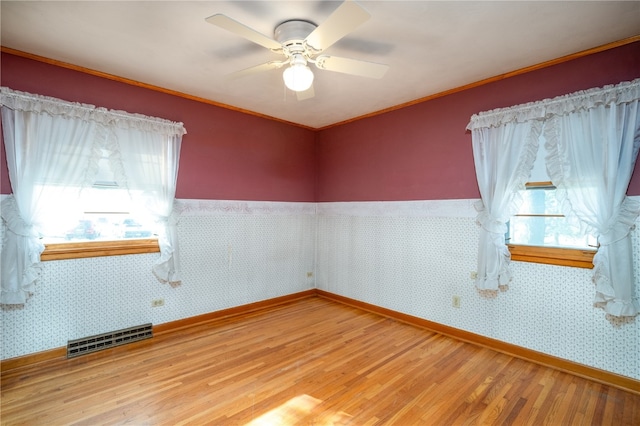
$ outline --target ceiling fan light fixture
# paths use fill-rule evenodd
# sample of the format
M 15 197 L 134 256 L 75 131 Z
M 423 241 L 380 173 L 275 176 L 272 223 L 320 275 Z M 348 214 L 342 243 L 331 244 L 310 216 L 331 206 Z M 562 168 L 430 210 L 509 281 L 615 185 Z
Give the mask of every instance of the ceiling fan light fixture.
M 321 55 L 325 50 L 344 37 L 370 18 L 370 14 L 354 0 L 344 0 L 319 26 L 310 21 L 301 19 L 293 19 L 282 22 L 275 27 L 273 39 L 222 14 L 216 14 L 207 18 L 207 22 L 240 36 L 273 52 L 284 56 L 286 60 L 272 61 L 233 73 L 231 78 L 236 78 L 267 70 L 280 69 L 288 64 L 283 73 L 283 79 L 287 88 L 296 92 L 298 100 L 308 99 L 314 96 L 313 80 L 315 75 L 308 66 L 309 62 L 315 64 L 317 69 L 333 71 L 346 74 L 374 78 L 382 78 L 388 67 L 387 65 L 379 64 L 352 59 Z
M 306 64 L 302 63 L 295 63 L 283 71 L 283 79 L 285 84 L 290 90 L 298 92 L 308 90 L 312 85 L 314 78 L 314 74 Z

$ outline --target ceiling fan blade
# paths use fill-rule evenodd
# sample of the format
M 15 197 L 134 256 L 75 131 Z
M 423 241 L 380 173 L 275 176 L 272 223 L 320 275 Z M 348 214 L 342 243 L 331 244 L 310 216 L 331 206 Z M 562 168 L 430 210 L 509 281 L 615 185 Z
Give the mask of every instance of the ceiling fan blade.
M 345 58 L 332 56 L 323 55 L 318 57 L 316 60 L 316 67 L 320 69 L 338 72 L 353 75 L 378 79 L 382 78 L 388 69 L 388 65 Z
M 302 91 L 296 92 L 297 100 L 300 101 L 312 98 L 315 96 L 314 88 L 313 85 L 308 89 L 304 91 Z
M 262 72 L 267 71 L 274 69 L 278 69 L 288 63 L 285 61 L 271 61 L 266 63 L 255 66 L 234 72 L 226 76 L 231 80 Z
M 306 45 L 319 52 L 323 51 L 348 34 L 361 24 L 370 18 L 370 14 L 358 4 L 352 1 L 348 0 L 343 3 L 319 26 L 310 34 L 305 38 Z
M 278 50 L 282 49 L 281 44 L 274 40 L 262 34 L 257 31 L 242 24 L 222 14 L 216 14 L 205 19 L 206 22 L 217 26 L 271 50 Z

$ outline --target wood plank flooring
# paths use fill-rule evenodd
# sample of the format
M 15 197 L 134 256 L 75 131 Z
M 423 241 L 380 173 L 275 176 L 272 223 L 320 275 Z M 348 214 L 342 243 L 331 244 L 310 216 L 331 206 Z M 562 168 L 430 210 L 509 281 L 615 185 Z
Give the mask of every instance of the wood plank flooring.
M 152 339 L 68 360 L 57 360 L 2 372 L 1 424 L 5 425 L 129 424 L 140 425 L 287 425 L 291 424 L 310 425 L 348 424 L 357 425 L 466 425 L 483 424 L 516 425 L 640 425 L 640 396 L 547 368 L 318 297 L 313 297 L 259 311 L 214 321 L 159 335 Z

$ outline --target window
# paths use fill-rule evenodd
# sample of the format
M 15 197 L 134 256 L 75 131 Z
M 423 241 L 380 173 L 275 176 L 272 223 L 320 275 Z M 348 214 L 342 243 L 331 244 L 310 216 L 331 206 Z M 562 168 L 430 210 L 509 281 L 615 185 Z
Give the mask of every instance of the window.
M 596 290 L 593 305 L 603 308 L 612 317 L 632 317 L 640 314 L 640 306 L 634 298 L 634 260 L 630 231 L 638 216 L 638 204 L 625 196 L 638 154 L 637 133 L 640 122 L 640 79 L 634 81 L 576 92 L 551 99 L 473 114 L 467 129 L 471 130 L 474 160 L 481 199 L 476 205 L 478 211 L 477 222 L 480 227 L 477 289 L 495 291 L 512 279 L 509 269 L 509 259 L 589 267 L 588 257 L 594 264 L 592 277 Z M 515 214 L 514 201 L 519 201 L 514 190 L 521 187 L 527 180 L 533 182 L 553 181 L 559 184 L 571 202 L 570 211 L 597 234 L 599 243 L 597 256 L 593 256 L 594 250 L 511 244 L 511 256 L 505 251 L 504 234 L 507 220 Z M 515 220 L 511 227 L 513 235 L 547 227 L 546 223 L 532 223 L 521 231 Z M 550 240 L 560 244 L 560 237 L 544 231 L 524 239 Z M 565 240 L 575 240 L 573 231 L 564 229 Z M 570 249 L 579 259 L 569 259 L 565 254 Z M 550 173 L 547 178 L 540 179 L 536 172 Z M 541 160 L 541 146 L 548 150 Z M 544 208 L 543 215 L 548 217 L 555 213 L 548 214 Z M 550 229 L 554 220 L 548 219 Z
M 42 224 L 43 242 L 48 243 L 54 243 L 103 240 L 112 240 L 136 238 L 150 238 L 157 234 L 153 221 L 141 213 L 137 213 L 132 201 L 137 195 L 135 190 L 130 197 L 128 190 L 117 187 L 102 187 L 96 186 L 75 191 L 70 193 L 51 186 L 45 186 L 43 190 L 47 195 L 45 201 L 56 200 L 69 206 L 65 210 L 49 215 Z
M 9 232 L 5 232 L 1 262 L 13 268 L 0 268 L 3 290 L 0 296 L 0 304 L 23 304 L 32 293 L 33 285 L 38 278 L 37 263 L 65 243 L 51 243 L 45 247 L 45 256 L 41 256 L 43 248 L 39 236 L 43 233 L 55 238 L 86 240 L 97 240 L 102 233 L 98 226 L 103 225 L 105 234 L 132 235 L 140 236 L 150 233 L 136 217 L 141 211 L 160 225 L 155 250 L 162 253 L 152 267 L 152 272 L 161 283 L 180 284 L 176 223 L 172 216 L 182 136 L 186 133 L 183 124 L 153 117 L 106 109 L 17 91 L 2 86 L 0 100 L 6 158 L 13 193 L 2 201 L 2 215 Z M 107 248 L 80 249 L 79 257 L 100 256 L 116 254 L 109 243 Z M 117 199 L 127 194 L 131 207 L 122 207 Z M 108 175 L 112 172 L 118 179 L 100 177 L 101 172 Z M 64 229 L 54 224 L 65 222 L 71 220 Z M 71 244 L 104 244 L 98 241 Z M 109 164 L 109 170 L 102 170 L 105 164 Z M 118 216 L 134 213 L 132 217 Z
M 158 252 L 157 232 L 155 224 L 146 214 L 136 213 L 132 201 L 137 196 L 136 191 L 128 191 L 115 185 L 97 185 L 70 193 L 54 187 L 43 188 L 48 198 L 57 199 L 59 203 L 67 203 L 69 215 L 49 215 L 42 228 L 45 250 L 40 257 L 42 261 L 74 258 Z
M 136 201 L 144 198 L 143 191 L 123 188 L 118 184 L 109 163 L 110 150 L 103 148 L 101 157 L 98 162 L 98 171 L 92 186 L 83 188 L 77 187 L 67 187 L 53 184 L 39 185 L 43 202 L 50 206 L 57 204 L 65 207 L 60 209 L 52 209 L 51 214 L 45 216 L 42 225 L 43 242 L 46 248 L 40 260 L 58 260 L 71 258 L 158 252 L 157 233 L 155 222 L 144 209 L 136 205 Z
M 53 184 L 40 185 L 43 203 L 48 206 L 63 205 L 64 208 L 51 209 L 52 213 L 43 218 L 42 229 L 45 243 L 54 243 L 102 240 L 113 240 L 137 238 L 150 238 L 157 234 L 153 221 L 144 208 L 136 205 L 136 200 L 144 199 L 143 190 L 123 188 L 118 183 L 109 163 L 109 149 L 101 148 L 102 155 L 98 162 L 98 171 L 90 187 L 66 187 Z
M 521 191 L 523 202 L 519 212 L 510 219 L 506 239 L 513 260 L 591 268 L 592 264 L 592 259 L 597 247 L 596 237 L 586 234 L 577 219 L 564 216 L 561 211 L 556 195 L 556 189 L 550 181 L 526 183 L 526 190 Z

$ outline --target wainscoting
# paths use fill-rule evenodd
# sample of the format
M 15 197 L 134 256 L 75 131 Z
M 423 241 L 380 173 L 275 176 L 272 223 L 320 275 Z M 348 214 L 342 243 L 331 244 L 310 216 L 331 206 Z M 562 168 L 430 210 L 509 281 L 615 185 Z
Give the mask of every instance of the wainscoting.
M 183 284 L 175 288 L 159 283 L 150 272 L 157 253 L 44 262 L 36 292 L 24 306 L 2 306 L 2 360 L 7 360 L 64 347 L 68 340 L 150 322 L 157 326 L 262 301 L 316 289 L 503 342 L 629 378 L 640 380 L 640 320 L 623 323 L 608 320 L 602 310 L 592 308 L 593 286 L 589 269 L 512 262 L 513 279 L 508 290 L 490 298 L 477 292 L 469 275 L 475 270 L 478 233 L 472 200 L 453 200 L 357 203 L 287 203 L 195 200 L 177 200 Z M 640 259 L 640 227 L 632 231 L 634 259 Z M 164 306 L 152 308 L 151 301 L 164 298 Z M 452 307 L 452 296 L 459 296 L 460 308 Z M 640 280 L 640 261 L 635 264 L 636 281 Z
M 2 306 L 2 360 L 65 346 L 69 340 L 146 323 L 161 324 L 290 294 L 314 288 L 316 220 L 314 203 L 273 203 L 230 201 L 178 200 L 176 207 L 180 214 L 178 228 L 182 270 L 182 285 L 175 288 L 157 281 L 150 270 L 158 253 L 43 262 L 35 293 L 24 306 Z M 164 306 L 152 307 L 152 300 L 164 299 Z
M 476 271 L 478 232 L 472 200 L 427 201 L 318 204 L 317 289 L 530 349 L 625 376 L 640 379 L 640 317 L 626 323 L 610 320 L 602 310 L 593 307 L 594 287 L 589 269 L 516 262 L 511 263 L 513 278 L 507 290 L 494 297 L 480 294 L 475 288 L 471 273 Z M 635 266 L 636 290 L 640 291 L 640 220 L 632 233 Z M 452 296 L 460 296 L 460 308 L 452 307 Z

